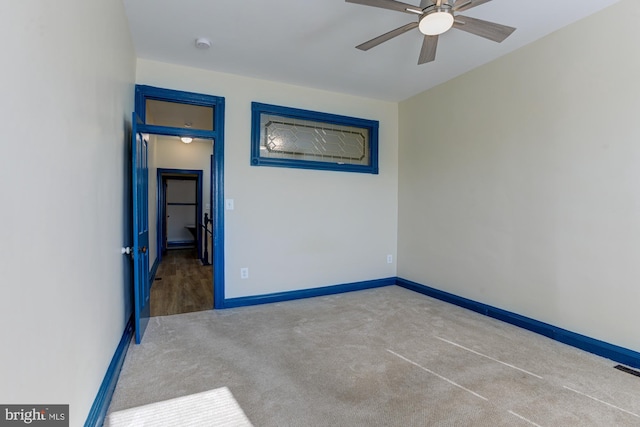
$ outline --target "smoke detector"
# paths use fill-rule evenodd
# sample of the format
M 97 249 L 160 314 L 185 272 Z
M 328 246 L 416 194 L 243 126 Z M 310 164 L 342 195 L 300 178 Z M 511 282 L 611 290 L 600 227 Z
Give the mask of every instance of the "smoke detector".
M 195 41 L 195 45 L 197 48 L 205 50 L 205 49 L 209 49 L 211 46 L 211 42 L 209 39 L 200 37 L 202 38 L 197 38 Z

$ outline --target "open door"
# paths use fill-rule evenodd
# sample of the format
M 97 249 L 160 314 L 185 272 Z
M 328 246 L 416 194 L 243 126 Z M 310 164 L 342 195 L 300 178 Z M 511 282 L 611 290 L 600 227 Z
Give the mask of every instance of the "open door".
M 133 112 L 132 123 L 132 175 L 133 239 L 132 255 L 134 266 L 134 301 L 135 335 L 136 344 L 140 344 L 150 316 L 149 254 L 148 248 L 149 244 L 148 211 L 148 175 L 147 154 L 148 148 L 147 143 L 142 134 L 138 132 L 138 125 L 140 121 L 137 115 Z

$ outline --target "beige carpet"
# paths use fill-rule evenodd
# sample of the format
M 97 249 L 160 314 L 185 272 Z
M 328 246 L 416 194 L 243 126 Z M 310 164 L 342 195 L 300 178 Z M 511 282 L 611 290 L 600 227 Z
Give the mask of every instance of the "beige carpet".
M 248 427 L 252 426 L 228 389 L 224 387 L 218 389 L 177 398 L 111 413 L 106 420 L 105 427 Z
M 254 426 L 507 426 L 540 427 L 640 426 L 640 378 L 613 368 L 616 363 L 485 316 L 394 286 L 377 289 L 268 305 L 152 318 L 141 346 L 131 345 L 109 411 L 114 411 L 227 386 Z

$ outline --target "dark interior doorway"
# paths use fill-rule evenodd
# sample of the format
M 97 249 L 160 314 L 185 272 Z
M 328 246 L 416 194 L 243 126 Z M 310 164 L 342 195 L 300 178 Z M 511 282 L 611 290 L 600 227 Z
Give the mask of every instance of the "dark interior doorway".
M 158 215 L 159 221 L 158 234 L 158 243 L 160 262 L 169 249 L 191 249 L 195 258 L 200 260 L 209 265 L 209 260 L 203 260 L 203 210 L 203 199 L 202 188 L 203 170 L 190 170 L 168 169 L 158 169 Z
M 211 175 L 200 169 L 183 169 L 157 168 L 157 213 L 156 230 L 158 253 L 158 266 L 151 291 L 151 316 L 163 316 L 211 309 L 213 305 L 213 271 L 210 261 L 208 250 L 210 243 L 205 220 L 208 216 L 209 204 L 204 192 L 204 175 Z M 184 149 L 183 160 L 188 157 L 189 150 L 194 148 L 195 142 L 182 146 L 174 141 L 175 147 Z M 201 150 L 208 148 L 212 153 L 212 140 L 199 140 Z M 158 138 L 156 144 L 172 144 L 171 138 Z M 197 152 L 189 155 L 200 157 Z M 156 152 L 160 154 L 163 150 L 159 148 Z

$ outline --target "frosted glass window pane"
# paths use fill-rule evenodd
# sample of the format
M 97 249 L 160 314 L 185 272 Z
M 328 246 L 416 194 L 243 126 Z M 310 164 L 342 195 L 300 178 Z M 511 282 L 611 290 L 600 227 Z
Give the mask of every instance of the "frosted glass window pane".
M 186 128 L 214 131 L 214 107 L 195 105 L 151 99 L 146 99 L 146 115 L 145 120 L 146 124 L 169 127 Z

